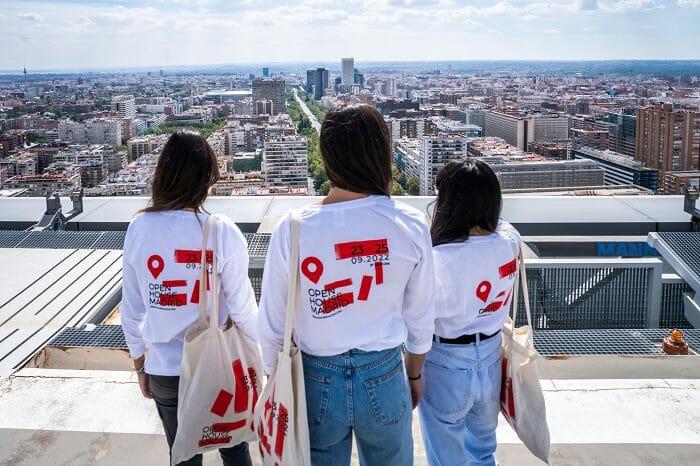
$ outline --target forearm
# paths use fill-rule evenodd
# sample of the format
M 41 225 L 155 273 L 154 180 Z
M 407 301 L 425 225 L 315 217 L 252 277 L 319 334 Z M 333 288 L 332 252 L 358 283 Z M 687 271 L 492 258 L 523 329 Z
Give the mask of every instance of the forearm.
M 421 373 L 425 357 L 425 354 L 416 354 L 406 351 L 405 354 L 405 363 L 407 374 L 410 379 L 415 379 L 419 377 Z

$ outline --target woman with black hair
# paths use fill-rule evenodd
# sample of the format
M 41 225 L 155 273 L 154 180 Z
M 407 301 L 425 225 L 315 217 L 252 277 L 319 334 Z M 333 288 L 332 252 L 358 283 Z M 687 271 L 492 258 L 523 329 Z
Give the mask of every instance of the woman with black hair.
M 499 400 L 501 381 L 501 330 L 510 308 L 521 241 L 519 234 L 511 225 L 500 219 L 502 201 L 499 180 L 486 163 L 476 160 L 468 159 L 447 163 L 436 177 L 437 196 L 431 229 L 436 275 L 435 307 L 436 311 L 435 334 L 432 348 L 426 357 L 422 374 L 424 399 L 419 408 L 423 436 L 429 465 L 495 465 L 496 433 L 500 405 Z
M 374 107 L 359 105 L 328 112 L 322 125 L 319 143 L 326 172 L 332 184 L 330 192 L 319 204 L 307 206 L 297 213 L 283 217 L 273 232 L 265 265 L 260 306 L 259 330 L 264 364 L 268 374 L 276 364 L 284 332 L 290 250 L 290 223 L 298 220 L 300 227 L 300 290 L 294 318 L 293 337 L 303 356 L 312 464 L 321 466 L 350 465 L 353 433 L 362 465 L 409 466 L 414 461 L 411 427 L 412 411 L 420 397 L 420 372 L 424 354 L 430 349 L 434 326 L 433 295 L 434 274 L 430 236 L 423 214 L 390 198 L 391 186 L 391 150 L 389 132 L 381 114 Z
M 216 155 L 203 137 L 194 132 L 180 131 L 169 137 L 159 158 L 153 180 L 150 204 L 129 225 L 124 244 L 121 322 L 143 397 L 154 400 L 163 425 L 168 444 L 171 449 L 177 430 L 178 389 L 185 332 L 198 319 L 199 283 L 203 227 L 209 217 L 203 207 L 210 188 L 219 178 Z M 208 273 L 219 273 L 221 289 L 219 325 L 227 325 L 230 318 L 243 333 L 256 340 L 257 304 L 248 276 L 248 256 L 246 240 L 233 222 L 222 218 L 217 224 L 217 270 Z M 251 464 L 247 442 L 219 450 L 225 465 L 247 466 Z M 179 465 L 202 465 L 202 455 L 197 455 Z

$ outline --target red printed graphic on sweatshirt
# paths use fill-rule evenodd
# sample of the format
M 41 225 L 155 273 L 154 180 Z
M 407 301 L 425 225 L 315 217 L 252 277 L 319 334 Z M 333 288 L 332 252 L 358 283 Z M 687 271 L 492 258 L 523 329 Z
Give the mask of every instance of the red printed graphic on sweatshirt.
M 507 263 L 500 266 L 499 269 L 499 277 L 502 278 L 508 277 L 516 273 L 517 267 L 517 261 L 518 260 L 514 259 Z
M 366 275 L 363 276 L 360 288 L 358 295 L 358 300 L 363 301 L 367 301 L 371 289 L 373 277 Z
M 386 238 L 382 239 L 359 241 L 355 241 L 335 244 L 336 260 L 342 260 L 359 257 L 368 256 L 382 256 L 389 253 L 388 242 Z
M 508 298 L 503 299 L 506 294 L 505 291 L 501 291 L 496 296 L 495 300 L 490 303 L 485 307 L 481 309 L 479 313 L 479 317 L 484 316 L 482 315 L 493 313 L 499 310 L 503 307 L 505 303 Z
M 164 260 L 161 256 L 157 255 L 151 255 L 147 260 L 147 267 L 154 279 L 157 279 L 162 272 L 165 266 Z
M 176 249 L 174 252 L 174 257 L 175 263 L 182 264 L 188 264 L 197 265 L 201 264 L 201 250 L 186 250 Z M 213 263 L 213 250 L 206 250 L 206 260 L 207 264 Z
M 354 298 L 353 293 L 349 292 L 350 293 L 344 293 L 332 296 L 323 300 L 321 303 L 321 307 L 323 314 L 328 314 L 341 308 L 349 305 L 354 303 Z
M 480 282 L 476 289 L 476 294 L 477 298 L 481 300 L 482 302 L 486 303 L 488 299 L 492 289 L 492 285 L 489 281 L 485 280 Z
M 384 281 L 384 264 L 381 262 L 375 262 L 374 266 L 375 268 L 375 274 L 376 284 L 378 285 L 382 285 Z
M 304 259 L 301 264 L 301 271 L 308 279 L 314 283 L 318 283 L 324 271 L 324 267 L 322 261 L 316 257 L 311 256 Z
M 383 285 L 385 280 L 385 267 L 388 263 L 389 248 L 387 239 L 374 239 L 376 240 L 354 241 L 334 244 L 336 260 L 344 260 L 349 259 L 353 265 L 364 264 L 370 268 L 372 274 L 363 274 L 358 284 L 350 277 L 335 280 L 322 284 L 320 288 L 311 288 L 307 290 L 313 317 L 318 318 L 328 318 L 342 311 L 342 309 L 359 301 L 366 301 L 370 299 L 373 287 Z M 315 284 L 321 284 L 325 268 L 323 263 L 318 257 L 310 256 L 301 261 L 301 273 Z

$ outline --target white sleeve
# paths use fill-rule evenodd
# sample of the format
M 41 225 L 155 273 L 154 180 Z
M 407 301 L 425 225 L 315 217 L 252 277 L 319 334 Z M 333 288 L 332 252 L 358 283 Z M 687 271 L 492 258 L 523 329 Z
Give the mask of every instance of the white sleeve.
M 143 339 L 143 329 L 147 312 L 139 288 L 137 273 L 133 266 L 127 260 L 125 255 L 123 258 L 123 265 L 122 300 L 120 309 L 121 315 L 121 324 L 131 358 L 137 358 L 143 355 L 146 349 Z
M 238 228 L 234 225 L 224 224 L 222 230 L 222 238 L 228 245 L 222 250 L 227 251 L 227 256 L 220 267 L 221 287 L 231 319 L 242 332 L 255 341 L 257 340 L 257 319 L 258 309 L 253 288 L 248 275 L 249 265 L 249 259 L 246 240 Z
M 277 363 L 277 354 L 282 349 L 287 304 L 289 275 L 290 233 L 289 216 L 285 216 L 274 230 L 271 237 L 263 273 L 262 288 L 258 321 L 258 329 L 262 353 L 264 369 L 266 373 L 270 374 Z
M 435 284 L 432 242 L 427 226 L 422 229 L 422 233 L 418 245 L 419 261 L 412 273 L 405 290 L 403 304 L 403 314 L 408 330 L 408 336 L 405 344 L 408 351 L 414 354 L 425 354 L 431 349 L 434 330 L 434 322 L 435 318 L 434 299 Z
M 520 253 L 522 242 L 522 238 L 520 234 L 515 227 L 513 227 L 510 223 L 500 219 L 497 228 L 497 232 L 507 238 L 510 242 L 513 248 L 516 258 Z

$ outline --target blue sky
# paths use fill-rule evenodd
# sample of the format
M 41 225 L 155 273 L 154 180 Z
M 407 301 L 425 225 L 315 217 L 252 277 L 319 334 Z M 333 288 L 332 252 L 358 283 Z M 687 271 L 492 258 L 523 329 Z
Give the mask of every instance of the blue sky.
M 355 56 L 357 61 L 416 60 L 561 59 L 700 59 L 700 0 L 394 0 L 307 0 L 285 1 L 257 0 L 61 0 L 47 1 L 25 0 L 0 0 L 0 69 L 54 69 L 192 65 L 245 62 L 336 61 L 342 56 Z

